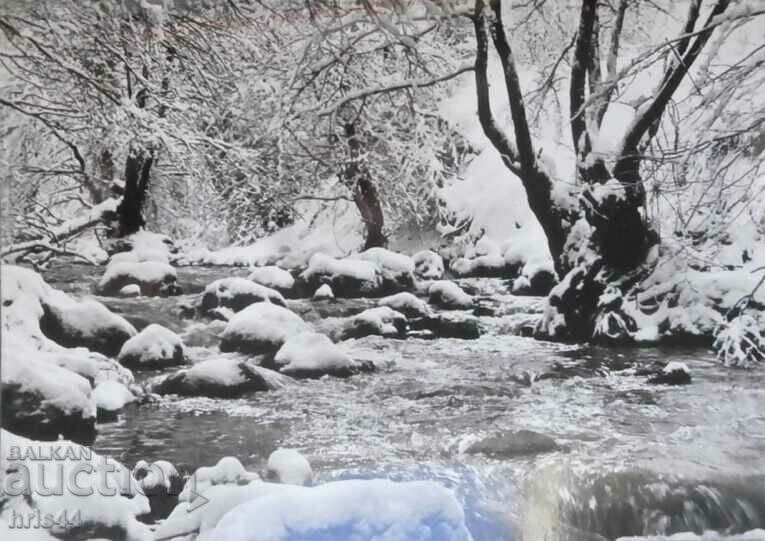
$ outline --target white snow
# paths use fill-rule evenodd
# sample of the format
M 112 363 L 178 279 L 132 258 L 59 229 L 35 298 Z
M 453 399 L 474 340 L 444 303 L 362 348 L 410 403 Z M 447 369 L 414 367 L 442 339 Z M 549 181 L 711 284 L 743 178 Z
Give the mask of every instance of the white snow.
M 298 485 L 302 486 L 309 485 L 313 479 L 313 472 L 309 461 L 300 453 L 296 449 L 280 448 L 271 453 L 267 462 L 267 470 L 268 478 L 284 484 Z
M 175 358 L 176 352 L 179 348 L 183 356 L 184 347 L 180 337 L 168 329 L 158 324 L 151 324 L 124 343 L 118 355 L 119 362 L 139 366 L 143 364 L 178 364 L 179 359 Z
M 690 374 L 690 371 L 686 363 L 681 362 L 677 361 L 671 361 L 665 365 L 665 366 L 662 370 L 663 373 L 668 375 L 674 372 L 682 372 L 686 374 Z
M 330 299 L 334 299 L 335 297 L 332 289 L 329 284 L 323 284 L 315 291 L 312 298 L 317 300 Z
M 132 393 L 125 385 L 116 381 L 107 380 L 98 383 L 93 391 L 93 395 L 97 408 L 111 412 L 118 411 L 122 409 L 128 404 L 135 401 L 136 397 Z
M 288 290 L 292 288 L 294 284 L 294 278 L 289 272 L 277 266 L 264 266 L 260 267 L 255 267 L 248 276 L 247 279 L 267 287 L 274 289 Z
M 297 487 L 285 492 L 274 492 L 239 505 L 222 518 L 209 539 L 215 541 L 287 541 L 322 537 L 326 539 L 376 539 L 390 541 L 468 541 L 472 539 L 466 527 L 463 510 L 451 492 L 435 482 L 419 481 L 397 483 L 387 480 L 350 480 L 333 482 L 314 487 Z
M 276 365 L 280 367 L 280 372 L 287 374 L 303 371 L 317 373 L 328 372 L 345 369 L 352 365 L 352 361 L 348 355 L 334 344 L 326 335 L 313 332 L 302 332 L 302 333 L 289 337 L 278 351 L 274 359 Z

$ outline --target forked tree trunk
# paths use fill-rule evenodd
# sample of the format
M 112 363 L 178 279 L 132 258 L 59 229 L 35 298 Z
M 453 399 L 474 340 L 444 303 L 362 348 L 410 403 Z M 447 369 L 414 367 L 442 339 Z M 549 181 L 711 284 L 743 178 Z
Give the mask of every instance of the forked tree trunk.
M 544 230 L 561 284 L 553 290 L 540 330 L 548 337 L 571 340 L 592 339 L 599 315 L 620 309 L 619 303 L 601 307 L 604 292 L 611 287 L 626 293 L 644 274 L 647 257 L 659 239 L 646 219 L 645 190 L 640 173 L 641 158 L 648 143 L 654 135 L 669 101 L 715 29 L 714 19 L 728 8 L 731 0 L 717 0 L 704 27 L 696 32 L 700 0 L 692 0 L 676 53 L 680 60 L 668 68 L 652 102 L 642 109 L 628 129 L 614 167 L 610 171 L 602 157 L 592 156 L 593 144 L 589 135 L 598 131 L 617 83 L 616 62 L 621 32 L 628 0 L 620 0 L 607 60 L 608 81 L 602 81 L 599 50 L 598 0 L 582 0 L 571 71 L 570 92 L 571 129 L 582 193 L 578 204 L 566 204 L 554 196 L 557 183 L 539 162 L 532 140 L 513 54 L 503 26 L 501 0 L 476 0 L 473 17 L 477 44 L 475 71 L 479 118 L 484 133 L 498 151 L 507 167 L 521 179 L 530 207 Z M 507 137 L 495 121 L 491 108 L 487 71 L 488 50 L 490 36 L 501 63 L 514 132 L 513 140 Z M 575 223 L 586 220 L 575 238 L 569 238 Z

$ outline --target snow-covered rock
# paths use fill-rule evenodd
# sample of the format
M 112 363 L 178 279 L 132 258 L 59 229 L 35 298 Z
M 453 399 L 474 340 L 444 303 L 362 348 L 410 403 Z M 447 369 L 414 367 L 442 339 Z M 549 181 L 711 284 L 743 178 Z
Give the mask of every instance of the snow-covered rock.
M 116 253 L 110 257 L 109 264 L 126 263 L 153 262 L 157 262 L 166 264 L 170 264 L 170 257 L 166 251 L 154 249 L 145 249 L 143 250 L 134 250 Z
M 178 497 L 184 486 L 184 481 L 180 474 L 173 464 L 164 460 L 159 460 L 149 463 L 144 460 L 139 460 L 133 469 L 132 473 L 143 495 L 147 497 L 152 511 L 141 518 L 147 521 L 154 521 L 166 518 L 178 503 Z
M 266 470 L 268 480 L 285 484 L 298 485 L 303 486 L 310 485 L 313 479 L 313 472 L 310 463 L 301 453 L 294 449 L 280 448 L 271 453 L 268 459 Z
M 394 291 L 411 288 L 414 284 L 414 277 L 415 265 L 413 261 L 409 256 L 379 247 L 375 247 L 366 250 L 360 253 L 351 255 L 348 259 L 368 261 L 376 264 L 381 271 L 384 283 L 382 287 L 386 290 Z
M 141 287 L 136 284 L 129 284 L 120 289 L 118 293 L 118 297 L 130 298 L 141 297 Z
M 472 259 L 464 258 L 464 257 L 453 260 L 450 265 L 450 270 L 456 277 L 505 277 L 510 276 L 512 271 L 508 269 L 504 258 L 498 253 L 492 253 L 478 256 Z
M 138 400 L 124 383 L 111 380 L 106 380 L 97 384 L 93 391 L 93 395 L 97 408 L 97 419 L 100 421 L 112 420 L 116 418 L 119 412 L 128 404 Z
M 456 283 L 445 280 L 432 282 L 428 290 L 429 302 L 437 307 L 447 309 L 468 309 L 473 307 L 474 303 L 474 299 L 460 288 Z
M 329 284 L 335 295 L 339 297 L 348 297 L 371 296 L 378 294 L 382 287 L 383 281 L 381 270 L 375 262 L 358 259 L 337 259 L 318 252 L 310 258 L 308 266 L 299 276 L 302 288 L 308 294 L 315 291 L 323 284 Z
M 435 482 L 419 481 L 397 483 L 389 480 L 348 480 L 332 482 L 314 487 L 293 487 L 285 491 L 274 491 L 241 504 L 222 517 L 210 537 L 211 541 L 293 541 L 313 539 L 341 540 L 360 539 L 438 541 L 470 541 L 472 538 L 467 529 L 463 510 L 451 492 Z
M 552 260 L 544 260 L 546 261 L 532 263 L 530 262 L 524 265 L 519 276 L 513 282 L 512 289 L 512 293 L 516 295 L 547 296 L 558 281 L 557 280 Z
M 414 319 L 410 319 L 410 328 L 413 335 L 422 338 L 446 338 L 469 339 L 476 339 L 480 338 L 482 331 L 478 317 L 461 313 L 442 313 L 436 315 Z
M 347 377 L 359 372 L 363 367 L 357 364 L 325 335 L 313 332 L 304 332 L 288 338 L 274 358 L 274 363 L 279 372 L 298 378 L 316 378 L 326 375 L 330 375 L 338 377 Z
M 230 398 L 244 394 L 281 388 L 289 382 L 289 378 L 278 373 L 261 367 L 250 361 L 234 356 L 222 356 L 200 362 L 189 368 L 185 368 L 162 378 L 152 384 L 152 391 L 162 395 L 173 394 L 184 396 L 200 396 Z
M 310 326 L 297 315 L 286 308 L 265 302 L 260 302 L 251 305 L 236 314 L 228 323 L 222 334 L 220 348 L 224 352 L 238 351 L 242 353 L 257 354 L 276 352 L 290 336 L 311 330 Z
M 203 316 L 215 308 L 224 307 L 239 312 L 251 304 L 261 302 L 267 302 L 281 306 L 286 306 L 284 298 L 278 291 L 244 278 L 232 277 L 217 280 L 208 285 L 200 298 L 199 311 Z
M 648 379 L 648 383 L 657 384 L 682 385 L 691 383 L 691 372 L 686 363 L 675 361 L 671 361 L 664 366 L 660 371 Z
M 101 295 L 110 296 L 118 295 L 121 289 L 128 285 L 134 284 L 140 286 L 142 296 L 164 296 L 181 294 L 180 288 L 177 284 L 177 275 L 175 269 L 167 263 L 152 261 L 144 261 L 140 262 L 118 262 L 108 265 L 104 274 L 96 286 L 96 292 Z
M 427 303 L 423 300 L 408 292 L 402 292 L 379 299 L 378 304 L 381 306 L 387 306 L 403 314 L 408 317 L 424 317 L 430 315 L 431 311 Z
M 335 298 L 333 291 L 329 284 L 323 284 L 315 291 L 312 298 L 315 300 L 326 300 Z
M 428 280 L 439 280 L 443 277 L 444 271 L 444 265 L 442 257 L 438 254 L 429 250 L 417 252 L 412 258 L 415 268 L 414 273 L 418 278 Z
M 15 348 L 9 348 L 3 343 L 2 356 L 2 426 L 18 434 L 36 438 L 49 439 L 56 439 L 59 434 L 81 441 L 90 442 L 95 434 L 96 406 L 89 381 L 83 377 L 73 372 L 55 365 L 37 360 L 26 351 Z
M 221 458 L 214 466 L 204 466 L 197 469 L 187 480 L 179 496 L 179 501 L 193 503 L 195 499 L 206 492 L 210 487 L 222 485 L 246 485 L 252 482 L 261 480 L 256 472 L 248 472 L 237 458 L 230 456 Z
M 0 529 L 2 539 L 41 539 L 36 536 L 43 529 L 35 528 L 25 529 L 13 528 L 13 516 L 57 517 L 46 531 L 54 539 L 95 539 L 102 538 L 147 541 L 152 538 L 150 529 L 135 518 L 150 511 L 148 501 L 141 493 L 128 468 L 106 456 L 101 456 L 89 449 L 65 440 L 48 442 L 30 440 L 3 429 L 0 435 L 0 469 L 4 476 L 0 521 L 11 525 L 6 533 Z M 66 480 L 59 486 L 55 479 Z M 36 457 L 47 457 L 56 459 L 41 460 Z
M 260 267 L 255 267 L 248 276 L 247 279 L 264 286 L 278 291 L 283 294 L 287 294 L 292 291 L 295 281 L 291 273 L 277 266 L 264 266 Z
M 139 333 L 123 344 L 118 356 L 119 362 L 124 366 L 135 369 L 146 369 L 161 368 L 185 363 L 185 353 L 183 344 L 179 336 L 163 326 L 156 324 L 150 324 Z
M 136 329 L 122 317 L 113 313 L 99 302 L 91 299 L 87 299 L 80 302 L 71 301 L 44 305 L 44 315 L 40 320 L 40 328 L 46 336 L 64 347 L 83 347 L 106 355 L 113 356 L 117 354 L 121 346 L 130 338 L 136 335 Z
M 404 337 L 408 327 L 408 321 L 405 315 L 387 306 L 380 306 L 368 309 L 352 317 L 340 319 L 338 328 L 332 332 L 332 336 L 338 340 L 344 340 L 372 335 L 376 335 L 388 337 Z

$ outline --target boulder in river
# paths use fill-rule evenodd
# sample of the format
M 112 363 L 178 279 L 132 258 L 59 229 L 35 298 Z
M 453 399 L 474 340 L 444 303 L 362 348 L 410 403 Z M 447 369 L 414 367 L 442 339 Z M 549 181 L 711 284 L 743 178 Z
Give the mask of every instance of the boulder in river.
M 315 300 L 330 300 L 336 298 L 329 284 L 323 284 L 315 291 L 312 298 Z
M 247 279 L 261 285 L 275 290 L 284 295 L 289 295 L 292 291 L 295 283 L 295 279 L 289 271 L 276 266 L 262 266 L 253 268 Z
M 310 485 L 313 479 L 313 472 L 310 463 L 301 453 L 294 449 L 280 448 L 270 454 L 267 463 L 266 478 L 270 481 L 286 484 L 303 486 Z
M 4 347 L 2 351 L 2 427 L 17 434 L 42 440 L 56 440 L 60 434 L 79 442 L 90 443 L 95 436 L 96 406 L 89 381 L 80 375 L 50 363 L 40 361 L 16 349 Z
M 139 460 L 133 469 L 132 474 L 141 490 L 141 493 L 147 497 L 150 505 L 150 514 L 141 516 L 143 520 L 153 522 L 166 518 L 177 504 L 179 496 L 184 486 L 184 481 L 177 469 L 172 463 L 164 460 L 159 460 L 149 463 L 144 460 Z
M 250 354 L 260 354 L 275 353 L 289 337 L 300 333 L 313 330 L 300 317 L 287 308 L 266 302 L 260 302 L 251 305 L 236 314 L 227 324 L 222 334 L 220 348 L 224 352 L 238 352 Z
M 124 366 L 134 369 L 153 369 L 182 364 L 186 362 L 184 347 L 180 337 L 168 329 L 158 324 L 151 324 L 136 335 L 123 344 L 118 356 L 118 361 Z
M 55 342 L 65 347 L 84 347 L 90 350 L 109 356 L 116 356 L 122 346 L 127 340 L 136 335 L 136 329 L 126 320 L 120 316 L 113 313 L 101 303 L 94 300 L 87 299 L 79 302 L 69 299 L 69 302 L 59 302 L 44 305 L 44 312 L 39 323 L 43 334 Z
M 440 280 L 444 274 L 444 263 L 442 257 L 438 254 L 429 250 L 425 250 L 415 254 L 412 258 L 415 267 L 414 271 L 416 276 L 421 279 L 428 280 Z
M 386 306 L 367 309 L 354 316 L 336 320 L 336 327 L 331 332 L 333 337 L 337 340 L 344 340 L 372 335 L 384 336 L 394 338 L 400 338 L 404 337 L 408 328 L 408 320 L 403 314 Z
M 337 297 L 361 297 L 378 296 L 382 286 L 382 274 L 377 264 L 371 261 L 347 259 L 336 259 L 321 253 L 317 253 L 310 258 L 308 266 L 298 277 L 298 287 L 303 290 L 306 297 L 317 290 L 322 284 L 328 284 Z
M 465 451 L 470 454 L 482 454 L 493 458 L 508 459 L 521 456 L 534 455 L 556 451 L 559 447 L 553 438 L 540 433 L 528 430 L 520 430 L 513 432 L 506 432 L 493 436 L 485 438 L 470 445 Z
M 304 332 L 289 338 L 279 350 L 274 358 L 274 364 L 280 372 L 296 378 L 316 378 L 328 375 L 339 377 L 347 377 L 362 371 L 374 370 L 374 366 L 368 363 L 360 364 L 354 361 L 325 335 L 313 332 Z
M 222 356 L 206 360 L 198 363 L 189 368 L 182 369 L 170 375 L 163 377 L 152 385 L 152 391 L 162 395 L 173 394 L 184 396 L 203 396 L 221 398 L 233 398 L 248 393 L 271 390 L 282 387 L 288 382 L 289 378 L 271 370 L 263 368 L 248 360 L 237 357 Z
M 286 306 L 284 297 L 277 291 L 244 278 L 231 277 L 217 280 L 207 286 L 201 296 L 199 307 L 199 312 L 204 315 L 216 308 L 223 307 L 228 308 L 237 313 L 253 303 L 266 302 L 281 306 Z
M 210 487 L 224 485 L 246 485 L 254 481 L 260 481 L 260 477 L 257 473 L 247 471 L 236 457 L 228 456 L 220 459 L 215 465 L 210 467 L 206 466 L 200 467 L 188 478 L 179 496 L 179 501 L 193 503 L 200 494 L 204 494 Z
M 125 406 L 137 400 L 136 396 L 122 383 L 112 380 L 106 380 L 98 383 L 93 391 L 93 395 L 97 409 L 97 418 L 98 422 L 102 422 L 113 421 L 117 419 L 119 412 L 123 410 Z
M 464 291 L 455 283 L 447 280 L 435 281 L 429 286 L 428 293 L 430 303 L 440 308 L 447 309 L 469 309 L 473 307 L 474 303 L 474 299 Z
M 410 289 L 414 287 L 415 278 L 414 277 L 415 265 L 413 261 L 409 256 L 380 247 L 373 247 L 357 254 L 352 255 L 347 259 L 368 261 L 376 264 L 381 272 L 383 281 L 381 293 L 388 292 L 393 292 Z
M 177 283 L 177 275 L 175 269 L 167 263 L 153 261 L 125 262 L 110 263 L 95 288 L 98 294 L 106 296 L 116 296 L 126 286 L 135 284 L 140 287 L 142 296 L 168 296 L 181 294 L 181 290 Z
M 408 292 L 402 292 L 379 299 L 378 304 L 381 306 L 387 306 L 403 314 L 408 317 L 425 317 L 431 314 L 430 308 L 424 300 L 417 297 L 413 294 Z
M 689 368 L 684 362 L 673 361 L 668 363 L 659 371 L 650 376 L 647 383 L 655 384 L 678 385 L 691 384 L 691 374 Z
M 478 318 L 473 316 L 458 314 L 447 314 L 443 313 L 437 315 L 418 318 L 410 319 L 410 330 L 416 332 L 416 336 L 424 338 L 434 338 L 479 339 L 482 333 L 481 327 Z M 428 334 L 422 334 L 424 330 Z

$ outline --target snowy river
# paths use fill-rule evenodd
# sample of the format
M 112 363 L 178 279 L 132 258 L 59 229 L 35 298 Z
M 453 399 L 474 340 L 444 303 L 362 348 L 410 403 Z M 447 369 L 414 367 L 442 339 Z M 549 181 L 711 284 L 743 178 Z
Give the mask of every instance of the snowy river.
M 455 490 L 467 511 L 469 528 L 476 541 L 565 539 L 600 540 L 625 536 L 709 530 L 734 533 L 765 527 L 765 376 L 762 371 L 735 371 L 722 368 L 704 349 L 612 349 L 544 343 L 512 334 L 513 322 L 540 309 L 540 299 L 510 297 L 499 280 L 483 279 L 469 284 L 501 306 L 500 317 L 481 317 L 488 332 L 478 340 L 363 338 L 351 344 L 357 357 L 375 361 L 379 371 L 343 379 L 302 380 L 283 389 L 238 399 L 174 398 L 131 407 L 118 422 L 99 425 L 94 448 L 132 466 L 138 460 L 169 460 L 185 473 L 216 462 L 221 456 L 234 455 L 249 469 L 261 471 L 270 452 L 280 446 L 296 448 L 309 459 L 319 480 L 386 476 L 395 479 L 435 479 Z M 98 299 L 139 327 L 158 322 L 199 345 L 198 353 L 217 346 L 214 334 L 198 322 L 179 318 L 179 307 L 216 278 L 247 275 L 246 268 L 178 268 L 178 281 L 189 294 L 176 298 Z M 693 382 L 683 386 L 652 385 L 631 369 L 656 362 L 681 361 L 690 367 Z M 88 294 L 101 270 L 77 265 L 54 269 L 43 275 L 52 286 L 77 294 Z M 322 313 L 345 313 L 364 303 L 363 299 L 326 304 Z M 319 316 L 309 300 L 289 301 L 290 307 L 308 319 Z M 494 455 L 469 452 L 472 444 L 503 434 L 511 437 L 484 444 Z M 137 379 L 156 377 L 157 373 L 138 373 Z M 504 445 L 509 441 L 528 441 L 526 446 Z

